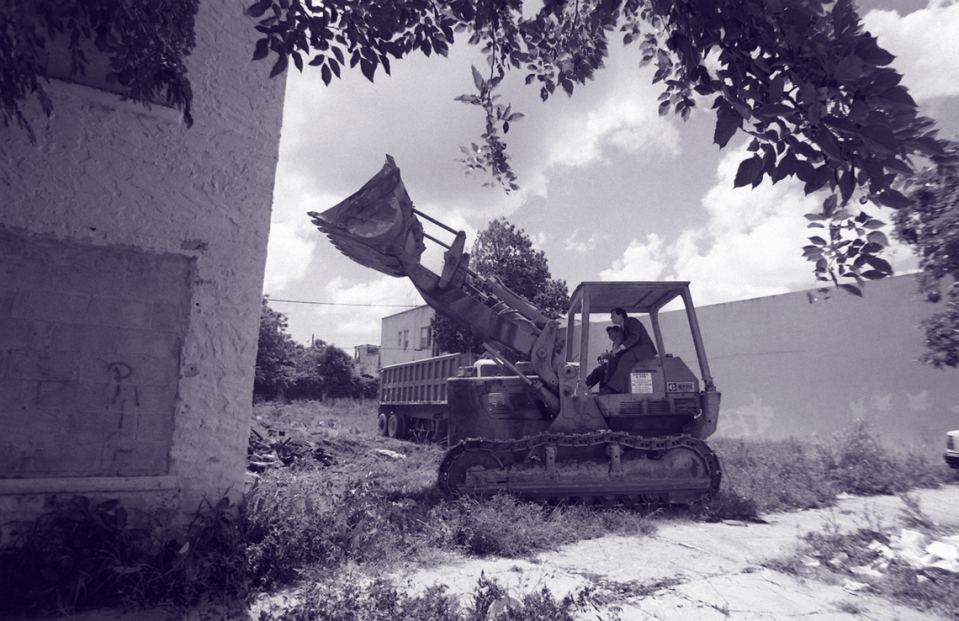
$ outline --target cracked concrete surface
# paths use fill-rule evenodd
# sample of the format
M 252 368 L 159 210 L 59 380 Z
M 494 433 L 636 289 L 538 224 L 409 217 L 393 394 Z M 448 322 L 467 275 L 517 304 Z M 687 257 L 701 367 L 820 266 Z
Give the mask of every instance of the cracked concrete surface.
M 573 544 L 528 560 L 500 559 L 484 560 L 464 559 L 395 577 L 415 590 L 434 584 L 447 584 L 449 592 L 468 597 L 481 573 L 496 580 L 515 597 L 546 586 L 557 599 L 590 585 L 607 599 L 606 605 L 583 617 L 591 619 L 633 621 L 657 620 L 670 621 L 700 620 L 773 621 L 790 619 L 904 621 L 937 618 L 890 602 L 875 595 L 849 592 L 841 587 L 800 579 L 765 568 L 766 561 L 787 557 L 799 547 L 803 534 L 837 528 L 846 531 L 865 526 L 894 528 L 901 525 L 905 504 L 896 496 L 844 498 L 834 508 L 768 515 L 766 524 L 734 522 L 712 524 L 690 523 L 665 524 L 651 537 L 612 536 Z M 959 485 L 914 493 L 924 514 L 938 524 L 959 534 Z

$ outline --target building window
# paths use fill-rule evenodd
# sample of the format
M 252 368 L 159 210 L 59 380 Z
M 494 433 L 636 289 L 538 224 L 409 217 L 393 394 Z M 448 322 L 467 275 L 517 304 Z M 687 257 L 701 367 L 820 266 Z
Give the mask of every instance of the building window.
M 429 349 L 431 344 L 431 331 L 429 326 L 421 327 L 420 332 L 420 338 L 419 349 L 424 350 Z
M 402 350 L 403 346 L 403 331 L 399 331 L 398 333 L 398 337 L 397 348 Z
M 409 346 L 409 330 L 404 330 L 403 333 L 403 340 L 402 349 L 407 350 Z

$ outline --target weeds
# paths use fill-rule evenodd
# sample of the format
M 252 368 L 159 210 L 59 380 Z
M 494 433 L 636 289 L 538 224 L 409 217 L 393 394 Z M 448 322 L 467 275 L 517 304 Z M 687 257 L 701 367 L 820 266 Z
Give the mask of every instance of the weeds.
M 633 509 L 602 509 L 577 505 L 542 506 L 503 495 L 485 499 L 446 498 L 436 490 L 436 472 L 444 449 L 379 437 L 376 432 L 375 403 L 343 401 L 336 403 L 256 404 L 253 445 L 259 472 L 250 472 L 244 507 L 225 500 L 202 505 L 188 531 L 180 534 L 158 523 L 149 528 L 130 529 L 125 511 L 115 501 L 67 500 L 39 520 L 16 547 L 0 550 L 0 612 L 70 610 L 122 602 L 145 607 L 161 601 L 187 605 L 207 596 L 238 599 L 308 580 L 300 603 L 284 612 L 282 619 L 398 618 L 479 619 L 498 601 L 506 618 L 560 619 L 585 601 L 555 601 L 547 591 L 529 594 L 511 609 L 509 597 L 491 581 L 480 581 L 471 606 L 464 609 L 440 587 L 415 597 L 402 594 L 391 584 L 374 578 L 364 583 L 342 578 L 346 570 L 381 576 L 401 563 L 426 563 L 450 551 L 476 556 L 524 557 L 581 540 L 612 534 L 647 535 L 655 530 L 657 515 L 713 521 L 728 520 L 758 521 L 763 513 L 832 505 L 838 494 L 897 492 L 959 479 L 942 464 L 931 465 L 921 456 L 890 450 L 863 424 L 821 442 L 712 440 L 723 470 L 723 487 L 716 496 L 691 508 L 650 513 Z M 903 597 L 958 586 L 929 578 L 919 587 L 915 575 L 890 573 L 888 589 Z M 860 540 L 843 540 L 838 533 L 826 533 L 809 545 L 858 560 Z M 783 570 L 801 572 L 804 564 L 783 562 Z M 914 506 L 911 523 L 922 526 L 921 513 Z M 876 528 L 861 536 L 880 537 Z
M 483 621 L 493 618 L 504 621 L 574 621 L 576 612 L 588 608 L 592 601 L 591 591 L 585 589 L 557 601 L 546 587 L 525 595 L 520 599 L 513 598 L 495 581 L 482 576 L 478 580 L 469 604 L 464 607 L 456 596 L 449 594 L 444 585 L 433 585 L 419 595 L 410 595 L 401 591 L 390 581 L 382 579 L 366 580 L 352 576 L 341 576 L 328 582 L 313 584 L 300 594 L 297 599 L 275 615 L 263 610 L 258 621 L 351 621 L 359 619 L 366 621 L 392 621 L 396 619 L 428 619 L 432 621 Z
M 199 508 L 187 530 L 182 532 L 158 525 L 128 528 L 126 510 L 115 500 L 97 501 L 80 495 L 55 501 L 52 509 L 38 518 L 14 545 L 0 551 L 0 614 L 66 614 L 96 607 L 121 605 L 148 606 L 163 602 L 175 605 L 192 605 L 209 592 L 221 597 L 245 598 L 249 592 L 242 532 L 243 517 L 240 508 L 225 497 L 214 505 L 207 502 Z
M 865 422 L 859 421 L 851 427 L 825 440 L 803 442 L 797 439 L 778 441 L 759 441 L 720 439 L 710 440 L 710 444 L 719 456 L 723 471 L 723 492 L 755 504 L 756 511 L 763 513 L 832 506 L 838 494 L 870 495 L 899 493 L 918 488 L 934 488 L 959 478 L 941 463 L 929 463 L 928 456 L 885 444 Z M 745 509 L 740 503 L 734 503 L 728 508 L 736 513 Z M 708 511 L 704 517 L 714 517 Z

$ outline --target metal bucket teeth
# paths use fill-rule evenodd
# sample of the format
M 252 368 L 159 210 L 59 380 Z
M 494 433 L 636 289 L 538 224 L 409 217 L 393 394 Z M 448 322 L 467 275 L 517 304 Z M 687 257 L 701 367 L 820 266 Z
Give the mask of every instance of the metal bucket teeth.
M 422 225 L 413 212 L 413 205 L 400 176 L 400 171 L 391 156 L 387 155 L 384 167 L 358 191 L 335 206 L 321 213 L 309 212 L 312 221 L 342 253 L 357 263 L 395 277 L 407 276 L 411 267 L 417 265 L 425 248 Z

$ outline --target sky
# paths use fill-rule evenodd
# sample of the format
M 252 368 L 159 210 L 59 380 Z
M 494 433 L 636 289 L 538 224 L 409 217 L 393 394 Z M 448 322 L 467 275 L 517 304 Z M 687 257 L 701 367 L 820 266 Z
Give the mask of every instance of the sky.
M 459 147 L 478 141 L 486 120 L 479 108 L 455 101 L 456 96 L 473 92 L 471 65 L 485 66 L 479 51 L 462 41 L 452 45 L 448 58 L 415 56 L 392 63 L 390 77 L 378 70 L 373 84 L 358 71 L 346 71 L 327 88 L 311 67 L 288 76 L 264 288 L 271 307 L 287 316 L 289 334 L 303 345 L 320 338 L 351 353 L 357 344 L 380 344 L 381 318 L 423 303 L 408 279 L 388 277 L 345 258 L 312 224 L 306 213 L 330 208 L 360 188 L 393 155 L 415 208 L 467 235 L 467 248 L 490 221 L 502 217 L 522 229 L 547 257 L 553 278 L 566 280 L 570 293 L 579 282 L 601 280 L 688 280 L 697 307 L 819 287 L 800 249 L 812 234 L 802 214 L 819 211 L 823 195 L 806 195 L 795 180 L 734 190 L 733 179 L 745 152 L 745 138 L 737 137 L 722 151 L 712 141 L 715 116 L 703 100 L 688 120 L 657 115 L 661 85 L 652 85 L 652 67 L 639 68 L 639 49 L 622 47 L 613 40 L 605 67 L 569 98 L 558 92 L 542 103 L 536 86 L 523 86 L 524 73 L 515 70 L 504 79 L 502 101 L 524 115 L 504 137 L 521 190 L 507 194 L 499 187 L 482 187 L 486 177 L 464 174 Z M 893 63 L 924 115 L 937 119 L 942 138 L 959 137 L 959 0 L 864 0 L 858 3 L 867 29 L 897 58 Z M 908 249 L 894 246 L 888 256 L 897 274 L 914 270 L 917 262 Z M 443 249 L 429 242 L 422 263 L 439 273 Z M 449 242 L 452 236 L 426 223 L 427 233 Z M 889 221 L 889 215 L 869 206 L 874 215 Z

